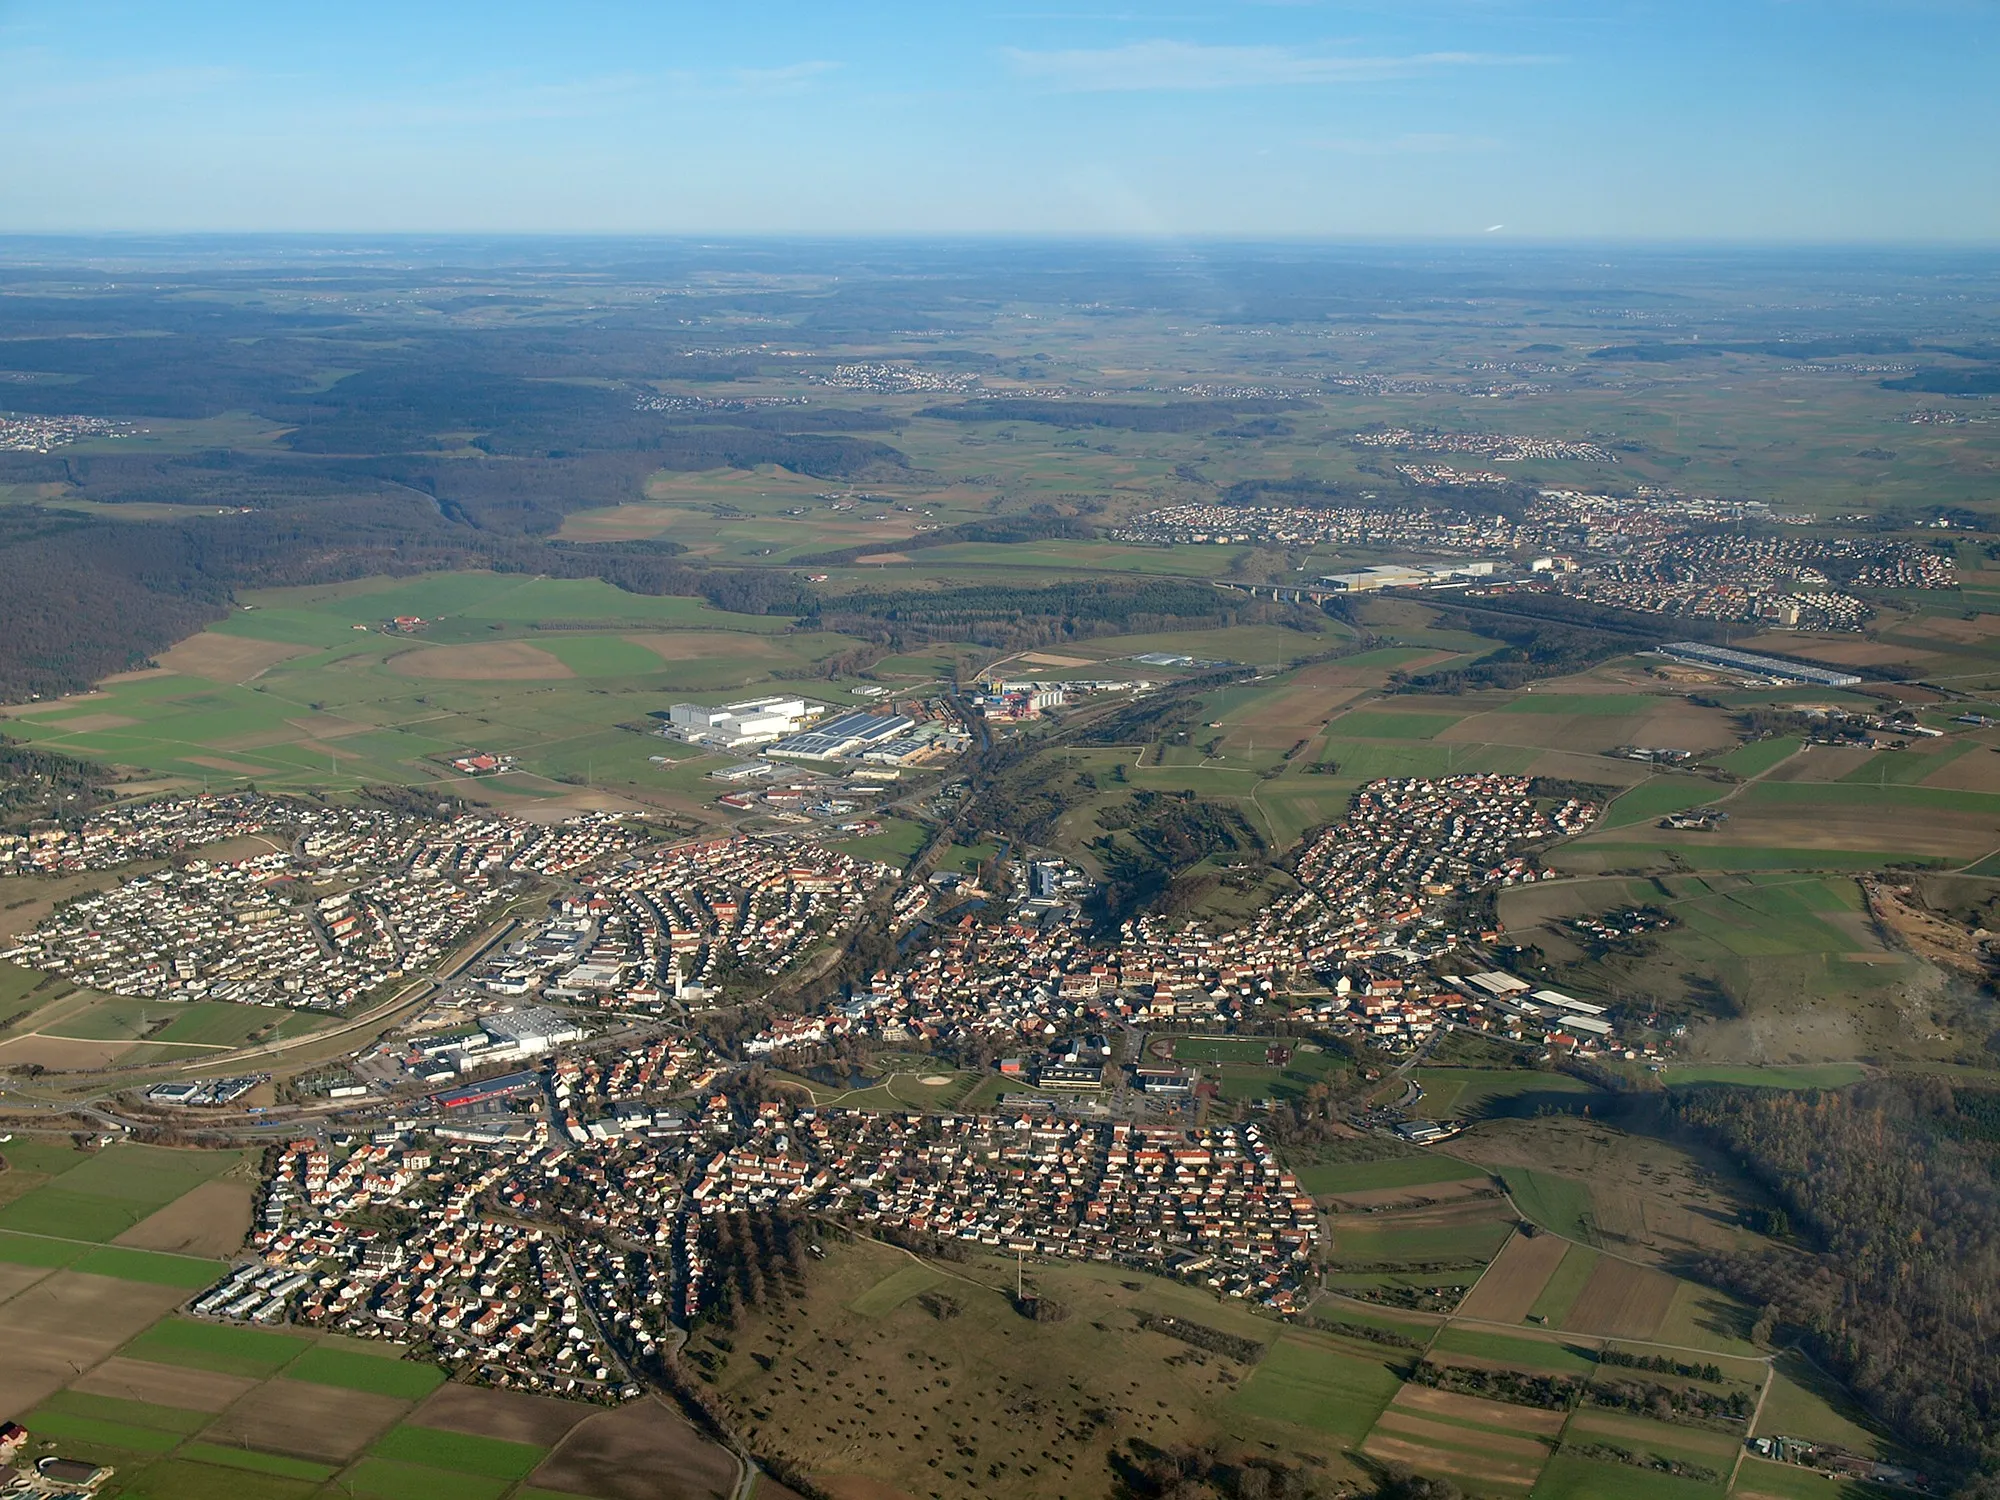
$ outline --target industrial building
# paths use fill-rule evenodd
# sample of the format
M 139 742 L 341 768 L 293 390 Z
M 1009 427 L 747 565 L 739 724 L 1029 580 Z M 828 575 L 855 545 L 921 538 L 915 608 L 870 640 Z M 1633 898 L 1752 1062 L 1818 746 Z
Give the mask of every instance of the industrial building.
M 902 715 L 851 712 L 822 723 L 814 730 L 789 736 L 770 746 L 766 753 L 773 756 L 813 760 L 837 759 L 895 739 L 914 727 L 914 720 Z
M 1834 688 L 1855 686 L 1864 680 L 1859 675 L 1830 668 L 1809 665 L 1693 641 L 1667 643 L 1657 648 L 1656 654 L 1685 663 L 1722 668 L 1777 682 L 1800 682 Z
M 1496 565 L 1489 560 L 1435 566 L 1413 566 L 1394 564 L 1376 565 L 1350 572 L 1322 576 L 1319 581 L 1322 586 L 1342 592 L 1368 592 L 1389 588 L 1430 586 L 1450 581 L 1492 577 Z
M 761 744 L 797 733 L 825 711 L 823 706 L 795 697 L 769 697 L 715 706 L 686 703 L 672 704 L 663 733 L 672 738 L 728 749 Z
M 586 1030 L 569 1016 L 550 1007 L 531 1006 L 478 1017 L 477 1029 L 441 1037 L 415 1050 L 437 1054 L 460 1075 L 495 1064 L 542 1055 L 565 1043 L 583 1039 Z

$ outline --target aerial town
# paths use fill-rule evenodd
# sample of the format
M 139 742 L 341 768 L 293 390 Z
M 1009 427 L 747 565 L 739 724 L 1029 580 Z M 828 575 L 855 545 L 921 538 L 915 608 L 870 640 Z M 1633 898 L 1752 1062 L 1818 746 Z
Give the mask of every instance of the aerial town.
M 503 1148 L 441 1136 L 435 1147 L 395 1130 L 341 1146 L 303 1138 L 283 1148 L 264 1194 L 256 1253 L 190 1302 L 195 1315 L 268 1324 L 292 1321 L 374 1339 L 421 1340 L 437 1359 L 481 1383 L 614 1403 L 640 1393 L 629 1371 L 708 1305 L 714 1226 L 727 1215 L 750 1210 L 851 1218 L 852 1222 L 1032 1254 L 1121 1262 L 1163 1271 L 1285 1313 L 1307 1285 L 1318 1228 L 1313 1206 L 1254 1124 L 1187 1129 L 1030 1116 L 903 1115 L 735 1101 L 720 1093 L 685 1108 L 622 1106 L 616 1128 L 572 1140 L 543 1126 Z M 569 1229 L 591 1230 L 581 1260 L 567 1248 Z M 542 1081 L 558 1091 L 576 1074 L 562 1063 Z M 652 1080 L 664 1097 L 672 1079 Z
M 1310 1296 L 1317 1219 L 1255 1121 L 1205 1117 L 1200 1071 L 1145 1050 L 1147 1035 L 1256 1033 L 1287 1017 L 1404 1053 L 1454 1025 L 1561 1052 L 1631 1051 L 1608 1010 L 1491 968 L 1437 978 L 1438 962 L 1493 933 L 1476 930 L 1477 893 L 1542 877 L 1533 851 L 1590 825 L 1593 804 L 1541 795 L 1526 777 L 1478 774 L 1372 782 L 1298 860 L 1299 889 L 1229 932 L 1149 914 L 1128 920 L 1109 944 L 1090 935 L 1087 873 L 1059 859 L 1012 855 L 997 908 L 970 875 L 940 871 L 877 908 L 905 940 L 895 963 L 722 1044 L 690 1023 L 828 951 L 893 887 L 892 872 L 791 834 L 653 843 L 635 825 L 597 814 L 546 827 L 488 813 L 444 819 L 235 796 L 123 812 L 76 835 L 74 859 L 145 858 L 256 828 L 270 847 L 238 859 L 186 858 L 59 909 L 8 955 L 117 993 L 349 1012 L 398 978 L 433 968 L 466 934 L 511 908 L 504 935 L 397 1027 L 312 1085 L 351 1130 L 300 1137 L 276 1158 L 250 1259 L 192 1302 L 197 1315 L 419 1340 L 442 1362 L 483 1383 L 616 1402 L 638 1390 L 631 1371 L 707 1303 L 718 1222 L 739 1210 L 780 1211 L 1043 1256 L 1116 1261 L 1182 1278 L 1286 1314 Z M 908 1049 L 999 1080 L 996 1102 L 929 1113 L 824 1106 L 743 1086 L 759 1066 L 799 1068 L 849 1045 Z M 259 1078 L 156 1084 L 147 1103 L 176 1111 L 226 1106 Z M 564 1226 L 592 1227 L 599 1252 L 569 1253 Z
M 40 415 L 0 413 L 0 452 L 42 453 L 86 439 L 127 437 L 135 431 L 133 424 L 100 417 L 79 415 Z
M 1354 447 L 1387 449 L 1404 452 L 1469 453 L 1497 463 L 1537 460 L 1556 460 L 1618 463 L 1616 455 L 1596 442 L 1500 434 L 1449 432 L 1439 430 L 1415 431 L 1404 428 L 1383 428 L 1356 433 L 1350 441 Z
M 1321 506 L 1183 504 L 1147 512 L 1118 533 L 1123 540 L 1164 544 L 1265 542 L 1292 549 L 1336 547 L 1482 558 L 1423 567 L 1389 564 L 1297 584 L 1303 591 L 1350 592 L 1402 587 L 1518 589 L 1557 593 L 1628 611 L 1724 621 L 1756 621 L 1781 629 L 1849 631 L 1863 629 L 1873 609 L 1849 589 L 1942 590 L 1958 586 L 1951 552 L 1904 538 L 1746 534 L 1744 521 L 1785 522 L 1760 502 L 1714 501 L 1640 485 L 1630 497 L 1547 489 L 1538 491 L 1517 519 L 1497 512 L 1456 509 L 1362 494 L 1355 503 Z M 1398 466 L 1405 480 L 1427 488 L 1461 489 L 1512 483 L 1506 475 L 1427 463 Z

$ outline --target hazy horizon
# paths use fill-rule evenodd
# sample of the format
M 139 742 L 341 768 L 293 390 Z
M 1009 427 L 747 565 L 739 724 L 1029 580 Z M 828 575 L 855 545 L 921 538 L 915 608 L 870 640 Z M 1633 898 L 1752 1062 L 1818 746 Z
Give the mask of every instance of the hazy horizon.
M 0 4 L 0 116 L 15 147 L 0 168 L 0 233 L 207 232 L 1097 238 L 1279 241 L 1939 245 L 2000 243 L 2000 199 L 1987 143 L 2000 135 L 2000 92 L 1990 88 L 2000 9 L 1984 0 L 1587 6 L 1568 0 L 1443 0 L 1419 6 L 1203 3 L 1166 10 L 954 12 L 902 3 L 839 7 L 778 4 L 727 16 L 679 4 L 348 6 L 337 13 L 280 13 L 230 0 L 171 14 L 112 0 Z

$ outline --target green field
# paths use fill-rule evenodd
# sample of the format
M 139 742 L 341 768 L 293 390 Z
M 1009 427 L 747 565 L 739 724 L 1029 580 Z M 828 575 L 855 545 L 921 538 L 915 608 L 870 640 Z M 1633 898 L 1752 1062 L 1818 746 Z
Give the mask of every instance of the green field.
M 1538 752 L 1530 748 L 1502 745 L 1370 740 L 1341 737 L 1339 720 L 1319 748 L 1316 759 L 1337 763 L 1341 782 L 1355 784 L 1385 777 L 1434 777 L 1477 772 L 1524 774 L 1538 757 Z
M 1654 1336 L 1659 1342 L 1704 1348 L 1745 1361 L 1759 1357 L 1762 1351 L 1751 1341 L 1757 1310 L 1723 1292 L 1688 1281 L 1679 1282 L 1668 1312 Z M 1737 1368 L 1738 1378 L 1752 1378 L 1750 1367 Z M 1754 1378 L 1761 1379 L 1761 1371 L 1757 1371 Z
M 1677 925 L 1646 937 L 1638 954 L 1581 952 L 1561 923 L 1568 910 L 1533 907 L 1534 895 L 1512 911 L 1517 920 L 1531 910 L 1553 935 L 1563 966 L 1550 977 L 1562 988 L 1672 1004 L 1725 998 L 1744 1014 L 1798 1014 L 1808 1007 L 1828 1006 L 1859 1016 L 1893 1005 L 1895 994 L 1912 979 L 1914 959 L 1885 943 L 1866 915 L 1856 880 L 1824 871 L 1841 860 L 1818 851 L 1804 859 L 1818 871 L 1724 870 L 1736 853 L 1755 853 L 1759 863 L 1782 864 L 1782 851 L 1736 851 L 1710 847 L 1699 851 L 1702 873 L 1666 873 L 1649 880 L 1593 882 L 1575 910 L 1601 910 L 1633 902 L 1659 906 Z M 1718 1074 L 1717 1079 L 1798 1086 L 1853 1077 L 1778 1071 L 1765 1076 Z M 1784 1061 L 1813 1067 L 1818 1059 L 1841 1060 L 1840 1051 L 1818 1052 L 1809 1030 Z M 1703 1077 L 1709 1064 L 1700 1063 L 1693 1074 L 1669 1073 L 1669 1082 Z M 1724 1065 L 1737 1061 L 1725 1050 L 1711 1055 Z M 1574 851 L 1601 850 L 1586 839 Z
M 1334 732 L 1343 738 L 1427 741 L 1459 722 L 1462 715 L 1447 713 L 1398 712 L 1358 710 L 1341 716 L 1335 723 Z
M 35 1027 L 44 1036 L 85 1040 L 141 1040 L 225 1048 L 240 1045 L 255 1033 L 271 1028 L 280 1036 L 298 1035 L 329 1024 L 329 1018 L 262 1007 L 215 1002 L 169 1003 L 103 995 L 91 1000 L 87 1006 Z
M 218 1495 L 233 1500 L 317 1500 L 320 1493 L 316 1479 L 294 1478 L 242 1462 L 216 1467 L 220 1460 L 212 1457 L 208 1462 L 190 1462 L 178 1457 L 148 1467 L 120 1492 L 134 1500 L 217 1500 Z
M 1224 1062 L 1209 1064 L 1202 1068 L 1204 1076 L 1218 1083 L 1222 1097 L 1230 1100 L 1295 1099 L 1303 1097 L 1312 1086 L 1345 1066 L 1336 1057 L 1322 1052 L 1298 1052 L 1282 1067 Z
M 118 1423 L 184 1435 L 196 1432 L 213 1420 L 210 1413 L 150 1403 L 62 1390 L 35 1409 L 36 1427 L 48 1427 L 51 1420 L 59 1418 L 88 1419 Z
M 956 871 L 966 875 L 976 874 L 980 868 L 999 854 L 1001 850 L 997 844 L 983 842 L 971 845 L 955 843 L 947 845 L 940 853 L 936 868 L 943 871 Z
M 1761 775 L 1789 758 L 1798 751 L 1801 743 L 1797 738 L 1788 736 L 1747 743 L 1719 758 L 1716 763 L 1739 776 L 1749 780 Z
M 343 1493 L 379 1497 L 383 1500 L 499 1500 L 511 1486 L 506 1479 L 461 1473 L 371 1455 L 362 1459 L 342 1474 L 338 1484 Z
M 892 818 L 883 820 L 881 833 L 829 843 L 829 847 L 838 849 L 855 858 L 889 864 L 900 870 L 906 868 L 912 858 L 927 842 L 929 835 L 923 825 L 910 820 Z
M 1755 1435 L 1787 1435 L 1840 1445 L 1865 1454 L 1886 1459 L 1894 1459 L 1893 1444 L 1854 1398 L 1797 1351 L 1780 1353 L 1772 1382 L 1759 1415 Z
M 1669 814 L 1717 802 L 1731 791 L 1730 787 L 1698 777 L 1678 775 L 1655 775 L 1619 795 L 1606 810 L 1602 827 L 1614 828 L 1653 822 Z
M 1461 1354 L 1477 1359 L 1500 1361 L 1522 1369 L 1568 1375 L 1590 1375 L 1599 1368 L 1594 1358 L 1559 1342 L 1504 1335 L 1451 1326 L 1439 1331 L 1432 1350 L 1439 1355 Z
M 1398 1371 L 1379 1361 L 1335 1353 L 1320 1344 L 1290 1336 L 1278 1339 L 1234 1398 L 1234 1405 L 1247 1414 L 1328 1432 L 1351 1444 L 1360 1443 L 1402 1383 Z
M 1586 1094 L 1592 1091 L 1590 1085 L 1565 1073 L 1527 1068 L 1502 1068 L 1498 1069 L 1418 1067 L 1412 1074 L 1425 1090 L 1416 1110 L 1431 1119 L 1475 1119 L 1487 1114 L 1504 1112 L 1509 1102 L 1555 1095 Z
M 168 672 L 107 684 L 87 705 L 18 719 L 13 732 L 38 744 L 194 782 L 342 788 L 369 782 L 419 783 L 452 777 L 442 760 L 474 748 L 514 754 L 524 771 L 493 783 L 518 796 L 556 796 L 566 776 L 643 790 L 660 786 L 662 773 L 648 762 L 664 742 L 616 726 L 643 720 L 671 694 L 728 695 L 853 646 L 846 636 L 786 630 L 790 622 L 776 617 L 726 614 L 696 599 L 628 594 L 600 581 L 459 573 L 254 592 L 249 603 L 170 659 Z M 397 614 L 417 614 L 429 623 L 417 636 L 384 635 L 380 624 Z
M 1725 1492 L 1720 1488 L 1626 1464 L 1600 1463 L 1560 1453 L 1552 1458 L 1531 1493 L 1531 1500 L 1654 1500 L 1712 1500 Z
M 88 1153 L 78 1149 L 70 1139 L 50 1140 L 26 1137 L 0 1145 L 0 1158 L 7 1163 L 7 1171 L 0 1175 L 0 1183 L 12 1183 L 17 1177 L 32 1186 L 61 1175 L 82 1162 Z
M 1530 1309 L 1530 1318 L 1558 1327 L 1567 1316 L 1597 1263 L 1597 1251 L 1584 1245 L 1572 1243 L 1566 1250 L 1562 1259 Z
M 1925 781 L 1967 753 L 1982 748 L 1978 742 L 1967 738 L 1927 746 L 1923 751 L 1879 752 L 1870 761 L 1848 772 L 1839 779 L 1842 783 L 1872 786 L 1911 785 Z
M 115 1200 L 69 1192 L 53 1186 L 37 1189 L 0 1209 L 0 1228 L 17 1232 L 105 1242 L 128 1230 L 146 1214 Z
M 179 1445 L 181 1437 L 178 1433 L 101 1418 L 85 1416 L 44 1408 L 34 1413 L 34 1423 L 29 1430 L 48 1437 L 114 1448 L 137 1454 L 156 1455 L 167 1453 Z
M 121 1351 L 130 1358 L 227 1374 L 263 1378 L 293 1362 L 311 1345 L 308 1339 L 286 1334 L 175 1318 L 162 1321 L 138 1336 Z
M 250 1006 L 205 1001 L 174 1005 L 105 997 L 84 1011 L 39 1029 L 46 1035 L 91 1040 L 141 1039 L 166 1043 L 235 1047 L 268 1026 L 284 1036 L 298 1035 L 328 1024 L 327 1018 Z M 171 1017 L 163 1028 L 153 1029 L 163 1017 Z
M 1771 1462 L 1746 1454 L 1738 1474 L 1734 1493 L 1740 1495 L 1766 1495 L 1778 1500 L 1898 1500 L 1911 1492 L 1844 1480 L 1836 1480 L 1801 1466 Z
M 49 1181 L 0 1208 L 0 1229 L 78 1240 L 108 1241 L 203 1182 L 221 1174 L 244 1159 L 242 1153 L 188 1151 L 121 1143 L 94 1153 L 76 1153 L 76 1160 Z
M 1263 1065 L 1272 1046 L 1295 1046 L 1287 1039 L 1272 1039 L 1237 1037 L 1191 1037 L 1174 1039 L 1173 1058 L 1180 1062 Z
M 315 1346 L 284 1370 L 284 1378 L 411 1400 L 419 1399 L 443 1383 L 444 1377 L 435 1366 L 369 1353 L 359 1353 L 323 1345 Z
M 1377 1224 L 1357 1215 L 1341 1216 L 1334 1233 L 1332 1263 L 1374 1264 L 1400 1262 L 1483 1261 L 1495 1255 L 1512 1230 L 1511 1224 L 1496 1221 L 1439 1227 L 1402 1228 L 1391 1218 Z
M 1865 808 L 1872 810 L 1906 809 L 1972 813 L 1988 820 L 2000 814 L 2000 794 L 1894 784 L 1881 785 L 1846 782 L 1779 782 L 1766 780 L 1744 788 L 1731 805 L 1759 809 L 1793 809 L 1820 806 Z
M 223 1262 L 203 1258 L 114 1246 L 106 1246 L 86 1251 L 70 1264 L 70 1269 L 90 1274 L 195 1291 L 214 1283 L 227 1270 Z
M 0 1230 L 0 1263 L 55 1268 L 67 1266 L 84 1254 L 87 1247 L 82 1244 Z
M 280 1477 L 316 1482 L 330 1480 L 337 1471 L 333 1465 L 243 1448 L 197 1441 L 186 1444 L 178 1453 L 178 1458 Z
M 371 1446 L 370 1452 L 381 1457 L 469 1474 L 512 1480 L 522 1479 L 534 1469 L 548 1450 L 540 1446 L 405 1424 L 391 1430 Z
M 1515 1204 L 1528 1219 L 1566 1238 L 1587 1243 L 1594 1239 L 1590 1190 L 1585 1182 L 1552 1173 L 1517 1167 L 1504 1167 L 1500 1173 Z

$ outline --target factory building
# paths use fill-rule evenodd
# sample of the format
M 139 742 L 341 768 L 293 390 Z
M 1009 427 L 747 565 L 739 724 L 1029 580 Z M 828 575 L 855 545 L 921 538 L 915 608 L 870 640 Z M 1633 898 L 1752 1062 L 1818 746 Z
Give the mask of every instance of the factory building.
M 672 704 L 664 733 L 673 738 L 729 749 L 765 743 L 795 734 L 824 712 L 823 706 L 792 697 L 771 697 L 715 706 L 686 703 Z

